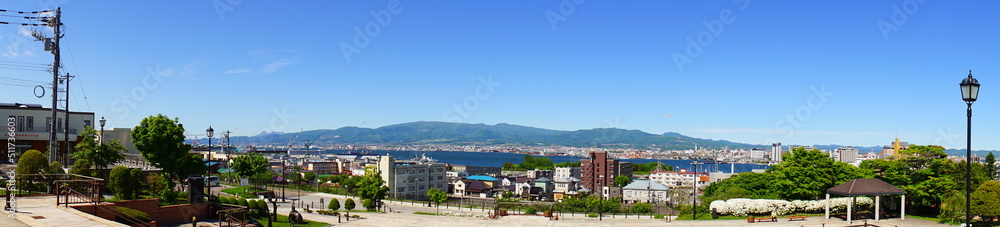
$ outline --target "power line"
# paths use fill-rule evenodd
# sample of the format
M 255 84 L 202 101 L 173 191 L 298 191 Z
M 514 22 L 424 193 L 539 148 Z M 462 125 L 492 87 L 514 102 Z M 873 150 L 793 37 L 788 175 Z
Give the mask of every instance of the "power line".
M 18 81 L 24 82 L 35 83 L 47 83 L 45 82 L 29 80 L 14 78 L 4 77 L 0 77 L 0 79 L 6 79 Z
M 6 67 L 0 66 L 0 69 L 8 69 L 17 70 L 34 71 L 49 72 L 49 70 L 47 69 L 30 69 L 20 68 Z
M 0 62 L 17 64 L 34 65 L 49 67 L 51 67 L 51 65 L 50 64 L 34 63 L 26 62 L 8 61 L 4 60 L 0 60 Z

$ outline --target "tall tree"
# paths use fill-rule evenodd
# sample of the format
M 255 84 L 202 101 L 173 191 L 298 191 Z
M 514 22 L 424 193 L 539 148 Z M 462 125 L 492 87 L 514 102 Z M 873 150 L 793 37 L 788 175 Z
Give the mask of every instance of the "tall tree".
M 132 194 L 133 186 L 131 172 L 128 167 L 122 166 L 117 166 L 111 169 L 109 176 L 108 183 L 108 187 L 112 192 L 117 199 L 126 200 L 131 200 L 133 193 Z
M 164 177 L 167 184 L 166 190 L 172 190 L 176 183 L 170 179 L 184 168 L 189 168 L 190 162 L 177 161 L 190 159 L 190 155 L 191 145 L 185 144 L 184 128 L 177 118 L 172 119 L 159 113 L 157 116 L 150 116 L 143 119 L 138 126 L 134 127 L 131 134 L 135 148 L 142 154 L 144 158 L 154 166 L 163 170 Z
M 994 181 L 987 181 L 980 185 L 972 194 L 971 213 L 977 215 L 990 222 L 1000 216 L 1000 197 L 1000 182 Z M 996 226 L 991 223 L 987 226 Z
M 96 167 L 97 173 L 101 173 L 106 166 L 116 163 L 124 159 L 122 152 L 127 150 L 116 140 L 112 140 L 106 141 L 102 144 L 98 143 L 95 138 L 96 130 L 89 126 L 87 126 L 81 134 L 82 137 L 79 143 L 74 147 L 78 150 L 72 156 L 72 158 L 79 159 L 87 159 L 90 163 Z
M 249 177 L 267 171 L 268 167 L 268 163 L 267 159 L 262 156 L 258 155 L 244 155 L 233 159 L 232 165 L 233 169 L 239 176 L 244 177 Z
M 367 203 L 363 204 L 369 211 L 373 211 L 381 204 L 381 200 L 385 197 L 389 189 L 388 187 L 384 185 L 385 182 L 378 171 L 369 171 L 357 184 L 358 187 L 357 192 L 359 196 L 364 202 L 371 201 L 370 205 Z
M 986 172 L 990 180 L 997 180 L 998 176 L 997 160 L 993 153 L 994 152 L 989 152 L 985 159 Z
M 437 207 L 437 212 L 435 213 L 439 213 L 440 209 L 440 204 L 447 201 L 448 199 L 447 193 L 443 191 L 436 188 L 432 188 L 426 192 L 429 197 L 431 201 L 435 202 Z
M 837 185 L 854 179 L 871 177 L 871 173 L 860 169 L 847 163 L 835 161 L 826 154 L 818 150 L 807 150 L 800 148 L 796 148 L 790 153 L 783 155 L 783 162 L 768 170 L 771 173 L 776 174 L 776 179 L 775 186 L 779 195 L 783 195 L 787 199 L 794 199 L 813 200 L 818 199 L 827 189 Z
M 356 206 L 355 200 L 351 198 L 347 198 L 346 202 L 345 200 L 344 208 L 347 209 L 347 213 L 349 216 L 349 212 L 355 208 Z
M 70 174 L 75 174 L 87 176 L 93 176 L 91 169 L 91 165 L 88 159 L 79 159 L 75 161 L 73 165 L 69 171 Z
M 632 179 L 630 177 L 623 175 L 618 175 L 613 179 L 613 183 L 615 187 L 623 187 L 627 185 L 632 182 Z

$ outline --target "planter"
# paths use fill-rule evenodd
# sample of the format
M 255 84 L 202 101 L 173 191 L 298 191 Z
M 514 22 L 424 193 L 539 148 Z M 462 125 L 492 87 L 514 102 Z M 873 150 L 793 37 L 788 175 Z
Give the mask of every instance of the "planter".
M 543 214 L 544 217 L 552 217 L 552 211 L 545 211 Z
M 507 210 L 500 210 L 499 213 L 500 216 L 507 216 L 508 214 L 507 215 Z

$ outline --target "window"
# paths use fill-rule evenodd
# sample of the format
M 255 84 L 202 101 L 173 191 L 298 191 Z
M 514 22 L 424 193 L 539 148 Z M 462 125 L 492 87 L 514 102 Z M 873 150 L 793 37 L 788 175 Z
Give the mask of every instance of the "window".
M 29 116 L 25 119 L 27 119 L 26 123 L 26 127 L 27 131 L 34 131 L 33 126 L 34 121 L 33 120 L 33 116 Z
M 17 119 L 17 131 L 22 132 L 24 131 L 25 127 L 24 120 L 25 122 L 25 117 L 23 116 L 18 116 Z
M 62 118 L 57 118 L 57 131 L 55 132 L 62 132 L 63 130 L 63 122 Z
M 92 127 L 91 122 L 90 120 L 84 120 L 84 125 L 85 127 L 90 126 Z
M 422 184 L 421 186 L 419 186 L 418 190 L 425 190 L 425 188 Z
M 44 131 L 49 132 L 50 132 L 52 128 L 52 121 L 51 117 L 46 117 L 46 130 Z

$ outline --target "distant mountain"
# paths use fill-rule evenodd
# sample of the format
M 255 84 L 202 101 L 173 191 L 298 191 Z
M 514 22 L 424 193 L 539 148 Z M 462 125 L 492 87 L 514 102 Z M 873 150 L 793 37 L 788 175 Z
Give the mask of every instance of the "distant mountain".
M 344 127 L 334 130 L 314 130 L 301 132 L 295 143 L 299 145 L 311 140 L 317 145 L 342 144 L 388 144 L 395 145 L 418 144 L 492 145 L 525 145 L 542 146 L 553 145 L 579 147 L 657 147 L 669 150 L 691 149 L 695 147 L 720 148 L 750 148 L 763 146 L 726 141 L 695 138 L 682 135 L 678 133 L 670 132 L 659 135 L 639 131 L 613 128 L 600 128 L 571 131 L 553 130 L 501 123 L 495 125 L 421 121 L 385 126 L 377 128 Z M 275 133 L 271 132 L 249 137 L 231 137 L 232 142 L 259 144 L 286 145 L 295 137 L 296 133 Z M 207 139 L 202 138 L 199 143 L 207 143 Z

